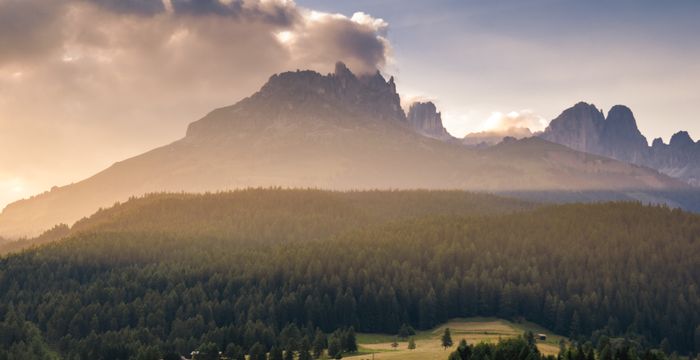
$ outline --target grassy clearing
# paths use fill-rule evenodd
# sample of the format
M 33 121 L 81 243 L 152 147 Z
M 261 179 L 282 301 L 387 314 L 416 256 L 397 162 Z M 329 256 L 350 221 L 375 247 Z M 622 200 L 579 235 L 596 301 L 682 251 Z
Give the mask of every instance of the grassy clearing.
M 431 330 L 417 332 L 414 337 L 416 344 L 416 350 L 407 350 L 408 340 L 399 340 L 399 347 L 395 350 L 390 345 L 395 340 L 395 335 L 383 334 L 370 334 L 360 333 L 357 338 L 362 354 L 350 356 L 355 360 L 374 359 L 379 360 L 388 359 L 423 360 L 445 360 L 461 339 L 466 339 L 469 343 L 490 342 L 496 342 L 501 339 L 516 337 L 527 331 L 531 331 L 536 334 L 541 333 L 548 335 L 546 341 L 538 341 L 538 348 L 542 353 L 556 355 L 559 350 L 559 343 L 564 337 L 555 334 L 533 323 L 527 322 L 516 323 L 496 318 L 467 318 L 452 320 Z M 449 349 L 442 349 L 440 338 L 446 327 L 450 328 L 455 346 Z

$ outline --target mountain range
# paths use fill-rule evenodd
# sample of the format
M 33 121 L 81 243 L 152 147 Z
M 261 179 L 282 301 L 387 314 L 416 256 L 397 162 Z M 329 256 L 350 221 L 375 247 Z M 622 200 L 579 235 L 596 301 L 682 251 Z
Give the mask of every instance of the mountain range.
M 655 169 L 662 173 L 682 180 L 694 186 L 700 186 L 700 142 L 694 142 L 686 131 L 679 131 L 671 137 L 669 144 L 665 144 L 661 138 L 654 139 L 650 147 L 646 138 L 639 130 L 634 115 L 628 107 L 621 105 L 612 106 L 606 117 L 603 112 L 591 104 L 581 102 L 566 110 L 551 122 L 540 136 L 545 140 L 564 145 L 574 150 L 601 155 L 622 161 Z
M 467 147 L 446 133 L 434 104 L 423 103 L 412 106 L 407 115 L 402 108 L 393 78 L 386 80 L 380 73 L 355 75 L 343 63 L 338 63 L 334 73 L 324 75 L 313 71 L 295 71 L 273 75 L 259 91 L 233 105 L 217 109 L 189 125 L 184 138 L 115 164 L 87 179 L 8 205 L 0 215 L 0 236 L 11 238 L 35 235 L 60 223 L 71 224 L 103 207 L 143 194 L 157 192 L 207 192 L 254 187 L 272 187 L 317 188 L 338 190 L 377 189 L 454 189 L 492 192 L 525 193 L 553 192 L 560 193 L 610 192 L 616 194 L 613 198 L 642 199 L 675 204 L 677 200 L 667 198 L 663 193 L 689 190 L 687 184 L 649 168 L 589 153 L 589 146 L 603 144 L 607 137 L 599 134 L 605 122 L 599 123 L 602 116 L 593 107 L 577 106 L 573 114 L 561 115 L 542 136 L 508 140 L 487 148 Z M 568 118 L 582 119 L 581 130 L 588 134 L 581 138 L 554 136 L 556 129 L 576 128 Z M 621 115 L 620 125 L 629 125 L 629 118 Z M 634 159 L 641 155 L 614 150 Z M 629 140 L 641 149 L 642 141 Z M 592 141 L 589 134 L 597 134 Z

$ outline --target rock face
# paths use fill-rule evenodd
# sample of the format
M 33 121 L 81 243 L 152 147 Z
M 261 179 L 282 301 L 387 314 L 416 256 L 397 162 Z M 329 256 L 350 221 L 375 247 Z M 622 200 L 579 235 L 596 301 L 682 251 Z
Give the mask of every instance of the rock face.
M 565 111 L 555 119 L 551 123 L 539 137 L 566 146 L 579 151 L 605 156 L 629 163 L 650 167 L 668 175 L 682 180 L 692 185 L 700 186 L 700 143 L 694 142 L 687 132 L 681 131 L 674 135 L 668 145 L 663 143 L 662 139 L 655 139 L 650 147 L 645 136 L 639 131 L 633 113 L 628 107 L 621 105 L 612 106 L 606 118 L 594 105 L 581 102 Z
M 661 139 L 655 139 L 652 144 L 647 162 L 648 166 L 656 169 L 670 176 L 682 179 L 695 186 L 700 186 L 700 141 L 694 142 L 690 136 L 686 131 L 680 131 L 673 135 L 670 140 L 669 144 L 665 144 Z
M 343 63 L 337 62 L 334 74 L 323 75 L 313 71 L 305 71 L 287 72 L 273 75 L 258 92 L 235 105 L 235 109 L 231 107 L 216 110 L 211 116 L 219 112 L 226 112 L 229 116 L 231 109 L 241 115 L 239 121 L 230 121 L 230 117 L 208 116 L 189 125 L 186 136 L 194 138 L 220 135 L 242 127 L 253 128 L 268 125 L 267 121 L 249 122 L 255 119 L 265 118 L 271 120 L 283 117 L 300 116 L 310 118 L 346 119 L 350 117 L 352 122 L 370 120 L 383 122 L 406 123 L 406 117 L 400 103 L 393 77 L 386 81 L 378 71 L 373 75 L 356 76 Z M 333 116 L 339 114 L 343 116 Z
M 605 120 L 603 113 L 593 105 L 581 102 L 566 110 L 556 118 L 552 120 L 541 136 L 542 138 L 552 142 L 564 145 L 578 151 L 598 154 L 602 154 L 601 135 L 603 131 Z
M 632 163 L 642 165 L 645 163 L 648 151 L 648 144 L 647 140 L 641 133 L 638 128 L 632 112 L 627 106 L 617 105 L 611 108 L 605 121 L 601 135 L 601 144 L 603 148 L 603 153 L 613 158 Z
M 119 162 L 87 179 L 8 205 L 0 215 L 0 235 L 9 238 L 35 235 L 60 223 L 70 224 L 118 201 L 153 192 L 201 192 L 257 187 L 317 188 L 339 190 L 372 189 L 461 189 L 475 191 L 568 191 L 605 190 L 617 193 L 642 193 L 686 189 L 684 184 L 652 170 L 589 154 L 584 154 L 538 138 L 508 141 L 487 149 L 468 148 L 458 142 L 442 141 L 419 134 L 403 112 L 393 79 L 386 80 L 379 74 L 356 76 L 339 63 L 334 73 L 325 75 L 310 71 L 287 72 L 272 76 L 259 91 L 233 105 L 214 110 L 189 126 L 185 138 Z M 433 105 L 420 105 L 411 113 L 411 119 L 438 135 L 442 134 L 440 118 Z
M 431 102 L 416 102 L 412 104 L 411 103 L 407 117 L 408 122 L 417 132 L 426 136 L 445 141 L 454 139 L 446 130 L 443 125 L 440 112 L 437 112 L 436 106 Z

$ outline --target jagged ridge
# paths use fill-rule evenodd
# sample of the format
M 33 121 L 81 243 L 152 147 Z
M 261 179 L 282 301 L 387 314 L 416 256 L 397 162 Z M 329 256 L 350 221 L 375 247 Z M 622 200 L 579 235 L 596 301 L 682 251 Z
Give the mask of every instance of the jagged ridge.
M 687 132 L 683 131 L 674 134 L 668 146 L 660 139 L 655 139 L 650 147 L 646 138 L 639 130 L 632 111 L 628 107 L 621 105 L 613 106 L 608 113 L 607 117 L 603 117 L 603 112 L 591 104 L 581 102 L 566 110 L 553 120 L 540 136 L 546 140 L 561 144 L 576 150 L 605 156 L 630 163 L 649 167 L 660 171 L 670 176 L 678 178 L 692 185 L 700 186 L 700 142 L 694 142 Z

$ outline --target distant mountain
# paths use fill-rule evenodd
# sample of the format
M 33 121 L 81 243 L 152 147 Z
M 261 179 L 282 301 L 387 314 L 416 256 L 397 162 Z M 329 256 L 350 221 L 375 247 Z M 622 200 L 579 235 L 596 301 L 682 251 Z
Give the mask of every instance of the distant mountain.
M 576 150 L 605 156 L 622 161 L 649 167 L 657 170 L 672 177 L 678 178 L 692 185 L 700 186 L 700 142 L 694 142 L 686 131 L 682 131 L 673 135 L 669 144 L 665 144 L 661 139 L 655 139 L 650 147 L 646 138 L 638 129 L 633 113 L 628 107 L 621 105 L 612 106 L 606 118 L 601 110 L 597 109 L 594 105 L 581 102 L 565 111 L 550 123 L 540 137 L 549 141 L 564 145 Z
M 532 137 L 533 133 L 528 128 L 520 127 L 513 127 L 503 130 L 495 130 L 478 132 L 468 133 L 462 140 L 463 145 L 476 146 L 489 146 L 497 144 L 504 140 L 504 138 L 511 138 L 520 139 Z
M 436 106 L 431 102 L 414 102 L 410 107 L 407 116 L 408 123 L 420 134 L 433 138 L 445 141 L 457 140 L 453 136 L 448 133 L 442 122 L 441 113 L 437 111 Z
M 505 191 L 569 191 L 604 190 L 620 192 L 636 192 L 685 189 L 683 184 L 655 171 L 602 157 L 582 153 L 539 139 L 514 140 L 489 149 L 467 148 L 457 142 L 444 142 L 417 132 L 402 109 L 393 79 L 385 80 L 381 74 L 355 75 L 340 62 L 332 74 L 323 75 L 312 71 L 287 72 L 272 76 L 258 92 L 234 105 L 215 110 L 190 125 L 183 139 L 118 163 L 87 179 L 8 205 L 0 215 L 0 235 L 12 237 L 37 235 L 59 223 L 71 224 L 103 207 L 146 193 L 166 191 L 204 192 L 252 187 L 309 187 L 340 190 L 367 189 L 455 189 L 496 192 Z M 439 114 L 428 105 L 419 105 L 412 113 L 412 121 L 433 121 L 433 129 L 437 129 Z

